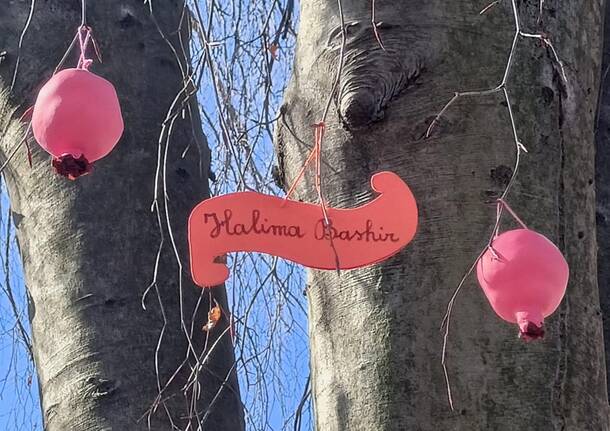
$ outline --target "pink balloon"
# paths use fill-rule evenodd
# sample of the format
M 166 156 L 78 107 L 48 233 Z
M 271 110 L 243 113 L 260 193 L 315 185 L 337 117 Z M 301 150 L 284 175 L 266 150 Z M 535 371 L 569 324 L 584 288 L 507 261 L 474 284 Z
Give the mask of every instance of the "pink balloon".
M 53 76 L 41 89 L 36 100 L 32 117 L 32 127 L 34 135 L 39 144 L 49 153 L 54 156 L 53 165 L 59 173 L 73 179 L 90 171 L 91 163 L 107 155 L 114 147 L 122 136 L 124 126 L 117 94 L 112 84 L 106 80 L 84 69 L 65 69 Z
M 493 240 L 492 247 L 485 252 L 477 264 L 477 277 L 480 285 L 495 312 L 503 319 L 511 323 L 517 323 L 520 329 L 520 336 L 526 340 L 542 338 L 544 334 L 543 324 L 545 318 L 557 309 L 565 293 L 569 276 L 569 268 L 565 259 L 557 247 L 543 235 L 527 229 L 517 229 L 503 233 Z

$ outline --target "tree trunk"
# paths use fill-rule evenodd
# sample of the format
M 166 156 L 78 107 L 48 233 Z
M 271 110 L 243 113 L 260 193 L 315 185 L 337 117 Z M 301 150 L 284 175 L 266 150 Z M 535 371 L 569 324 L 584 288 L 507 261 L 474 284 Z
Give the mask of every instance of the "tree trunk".
M 514 168 L 515 146 L 503 94 L 462 99 L 448 110 L 428 139 L 424 138 L 427 127 L 455 91 L 495 87 L 502 79 L 514 32 L 510 2 L 502 2 L 481 16 L 485 2 L 425 0 L 376 1 L 376 20 L 385 51 L 381 49 L 371 25 L 371 0 L 343 0 L 346 34 L 345 61 L 338 94 L 326 124 L 323 158 L 324 190 L 331 206 L 352 207 L 370 199 L 370 175 L 383 169 L 397 172 L 412 188 L 420 208 L 420 225 L 415 240 L 396 257 L 373 267 L 340 273 L 312 271 L 309 283 L 311 356 L 317 430 L 609 430 L 604 356 L 596 272 L 596 258 L 593 127 L 601 60 L 603 1 L 577 2 L 545 1 L 542 24 L 538 26 L 538 2 L 519 2 L 523 31 L 549 34 L 565 66 L 568 84 L 562 82 L 561 71 L 550 50 L 535 39 L 520 39 L 508 88 L 520 138 L 530 153 L 524 154 L 517 181 L 507 200 L 531 228 L 551 238 L 565 254 L 571 269 L 568 292 L 559 310 L 546 321 L 547 337 L 541 342 L 527 344 L 516 338 L 516 327 L 496 318 L 472 276 L 466 283 L 453 313 L 447 360 L 456 411 L 449 410 L 441 362 L 442 333 L 438 330 L 454 288 L 487 242 L 495 220 L 495 201 L 505 188 Z M 290 184 L 309 153 L 303 142 L 312 142 L 311 124 L 319 122 L 339 64 L 341 45 L 340 15 L 337 0 L 303 1 L 293 79 L 287 92 L 277 139 L 278 160 L 285 184 Z M 316 200 L 311 177 L 298 188 L 297 198 Z
M 604 326 L 604 335 L 607 370 L 607 378 L 610 377 L 610 320 L 610 172 L 608 168 L 610 164 L 610 148 L 608 144 L 610 139 L 610 93 L 608 76 L 610 68 L 610 7 L 606 6 L 605 16 L 603 62 L 599 96 L 600 97 L 597 114 L 597 121 L 595 125 L 596 135 L 596 192 L 597 206 L 598 276 L 598 281 L 600 289 L 600 297 Z
M 243 418 L 233 363 L 233 350 L 224 319 L 208 341 L 200 326 L 207 320 L 209 297 L 191 284 L 186 263 L 186 223 L 190 209 L 208 194 L 207 179 L 209 155 L 194 103 L 193 121 L 180 113 L 188 105 L 183 94 L 172 114 L 178 113 L 169 141 L 166 165 L 170 221 L 183 268 L 182 274 L 176 262 L 165 219 L 163 191 L 158 194 L 164 236 L 157 281 L 144 300 L 147 310 L 142 310 L 141 299 L 153 276 L 161 234 L 156 214 L 150 210 L 154 195 L 159 133 L 173 100 L 182 88 L 182 68 L 188 67 L 188 54 L 179 47 L 180 25 L 185 20 L 182 2 L 152 2 L 155 19 L 167 40 L 162 37 L 145 3 L 115 0 L 89 3 L 88 20 L 103 55 L 103 64 L 95 62 L 91 70 L 114 82 L 121 102 L 126 128 L 121 142 L 108 157 L 98 162 L 92 174 L 72 182 L 53 173 L 48 155 L 34 144 L 32 169 L 28 165 L 25 148 L 19 148 L 4 173 L 9 189 L 30 302 L 30 315 L 46 430 L 154 430 L 187 429 L 243 430 Z M 19 53 L 18 40 L 29 11 L 29 2 L 4 2 L 0 11 L 0 51 L 6 51 L 6 58 L 0 64 L 0 91 L 0 124 L 3 160 L 18 144 L 24 131 L 19 116 L 33 104 L 37 90 L 49 78 L 81 21 L 80 1 L 35 2 L 33 18 L 24 40 L 14 90 L 7 95 Z M 175 370 L 177 374 L 150 416 L 147 412 Z M 225 334 L 204 363 L 195 359 L 205 356 L 219 334 Z M 218 288 L 212 294 L 226 308 L 224 289 Z M 196 384 L 183 389 L 191 373 L 199 373 Z M 180 66 L 168 42 L 183 54 Z M 76 55 L 69 56 L 68 65 L 75 65 Z M 189 146 L 186 158 L 180 155 Z

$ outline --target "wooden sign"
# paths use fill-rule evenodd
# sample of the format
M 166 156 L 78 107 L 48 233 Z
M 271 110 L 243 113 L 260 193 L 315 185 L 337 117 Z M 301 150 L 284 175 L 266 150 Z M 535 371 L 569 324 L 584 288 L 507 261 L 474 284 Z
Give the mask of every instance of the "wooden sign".
M 417 205 L 411 190 L 397 175 L 391 172 L 379 172 L 371 178 L 372 188 L 380 194 L 370 202 L 353 209 L 326 209 L 331 226 L 326 228 L 320 206 L 252 192 L 239 192 L 207 199 L 196 206 L 189 217 L 189 240 L 191 271 L 194 282 L 201 287 L 210 287 L 221 284 L 229 277 L 229 269 L 216 259 L 232 251 L 261 252 L 281 257 L 311 268 L 332 270 L 358 268 L 382 261 L 394 255 L 412 240 L 416 232 L 418 217 Z

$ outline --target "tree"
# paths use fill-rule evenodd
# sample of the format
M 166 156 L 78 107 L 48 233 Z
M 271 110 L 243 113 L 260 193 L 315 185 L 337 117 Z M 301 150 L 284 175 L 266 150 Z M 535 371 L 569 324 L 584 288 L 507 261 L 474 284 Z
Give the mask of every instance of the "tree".
M 188 78 L 190 71 L 185 9 L 179 2 L 130 3 L 116 0 L 90 3 L 87 13 L 105 60 L 92 69 L 114 83 L 120 96 L 126 127 L 121 143 L 109 157 L 98 163 L 94 174 L 71 182 L 52 173 L 48 155 L 32 145 L 33 167 L 29 167 L 23 142 L 24 126 L 20 118 L 33 103 L 38 88 L 50 77 L 82 18 L 80 1 L 31 2 L 4 2 L 0 16 L 0 47 L 6 51 L 0 64 L 0 131 L 2 159 L 6 164 L 3 174 L 7 181 L 28 291 L 33 338 L 32 348 L 39 378 L 45 425 L 48 431 L 74 429 L 159 430 L 197 428 L 232 430 L 244 429 L 229 335 L 216 340 L 217 334 L 227 334 L 227 319 L 223 319 L 217 332 L 209 337 L 200 329 L 214 300 L 226 308 L 224 289 L 218 287 L 210 297 L 192 285 L 185 269 L 186 233 L 183 226 L 193 205 L 208 195 L 209 154 Z
M 610 252 L 610 226 L 608 222 L 609 215 L 610 174 L 607 168 L 610 158 L 610 149 L 607 144 L 610 133 L 610 93 L 608 89 L 608 72 L 610 65 L 610 7 L 606 6 L 605 15 L 603 61 L 597 114 L 595 126 L 596 138 L 596 178 L 596 200 L 597 204 L 596 219 L 598 249 L 597 260 L 598 279 L 600 291 L 600 299 L 603 319 L 606 363 L 610 363 L 610 291 L 608 287 L 610 279 L 610 269 L 608 265 Z M 610 376 L 607 371 L 606 378 Z
M 608 429 L 608 405 L 596 268 L 604 281 L 605 231 L 600 229 L 600 265 L 596 266 L 593 134 L 601 60 L 603 1 L 573 4 L 551 0 L 516 4 L 515 0 L 479 5 L 468 2 L 303 0 L 294 75 L 277 123 L 277 179 L 286 187 L 291 184 L 311 149 L 312 125 L 324 120 L 326 133 L 322 146 L 324 192 L 330 205 L 351 207 L 369 199 L 369 176 L 378 170 L 394 170 L 410 184 L 420 205 L 420 228 L 415 241 L 395 258 L 370 268 L 346 272 L 310 272 L 308 284 L 313 395 L 318 430 L 489 429 Z M 238 188 L 244 187 L 254 148 L 233 93 L 249 98 L 252 90 L 215 71 L 210 47 L 231 41 L 253 58 L 268 50 L 264 61 L 250 69 L 234 55 L 226 63 L 246 74 L 261 73 L 265 96 L 258 125 L 270 134 L 272 71 L 280 34 L 288 32 L 292 2 L 272 2 L 283 10 L 278 33 L 240 38 L 237 23 L 234 38 L 212 39 L 201 14 L 189 15 L 183 2 L 109 2 L 90 2 L 88 14 L 105 60 L 93 68 L 118 86 L 127 126 L 122 143 L 91 175 L 72 183 L 52 175 L 47 156 L 33 145 L 33 168 L 28 167 L 21 118 L 42 83 L 51 75 L 81 19 L 81 2 L 13 2 L 3 7 L 0 22 L 0 148 L 28 285 L 33 344 L 47 429 L 165 429 L 176 428 L 238 430 L 244 428 L 227 321 L 209 335 L 199 330 L 215 299 L 227 310 L 224 290 L 200 291 L 189 282 L 183 227 L 190 208 L 208 194 L 209 154 L 198 114 L 188 36 L 192 24 L 211 75 L 217 105 L 226 105 L 220 133 L 233 154 Z M 471 277 L 453 309 L 446 362 L 456 411 L 448 407 L 441 357 L 443 333 L 438 330 L 453 290 L 485 245 L 493 228 L 495 202 L 511 186 L 506 199 L 529 225 L 557 242 L 571 264 L 571 283 L 561 309 L 547 321 L 547 339 L 527 345 L 516 339 L 513 327 L 495 319 Z M 297 188 L 298 198 L 316 202 L 315 183 L 310 177 Z M 604 115 L 599 116 L 598 167 L 605 167 Z M 454 92 L 482 88 L 495 90 L 460 97 L 437 117 Z M 263 172 L 250 172 L 257 187 L 266 187 Z M 515 33 L 513 11 L 517 11 L 523 33 Z M 519 175 L 515 177 L 514 152 L 520 155 Z M 606 186 L 602 168 L 597 171 L 599 186 Z M 228 26 L 224 10 L 215 17 Z M 598 217 L 602 228 L 605 211 L 602 204 Z M 263 28 L 272 20 L 262 13 Z M 274 262 L 268 272 L 278 276 Z
M 410 184 L 420 205 L 420 229 L 415 241 L 399 255 L 377 266 L 349 272 L 311 272 L 308 285 L 312 378 L 317 430 L 551 429 L 608 429 L 608 405 L 596 269 L 594 140 L 593 135 L 601 59 L 603 2 L 520 2 L 517 11 L 523 33 L 515 36 L 514 1 L 496 2 L 480 16 L 484 4 L 460 1 L 303 1 L 301 6 L 301 19 L 293 77 L 285 99 L 277 140 L 278 169 L 285 186 L 290 185 L 308 154 L 312 133 L 310 125 L 324 119 L 328 94 L 331 102 L 322 149 L 324 189 L 332 206 L 354 206 L 367 199 L 368 182 L 374 171 L 394 170 Z M 507 199 L 530 227 L 547 235 L 561 248 L 570 263 L 571 279 L 566 298 L 557 313 L 547 321 L 547 338 L 538 344 L 525 344 L 515 337 L 514 329 L 494 317 L 472 278 L 468 281 L 454 309 L 447 358 L 456 412 L 448 410 L 441 359 L 442 334 L 438 330 L 451 292 L 488 241 L 494 222 L 494 204 L 504 193 L 514 172 L 515 148 L 519 141 L 525 145 L 517 179 Z M 454 92 L 497 87 L 509 63 L 508 81 L 489 94 L 461 97 L 435 122 L 435 116 Z M 300 185 L 298 198 L 317 200 L 313 179 Z M 513 111 L 517 135 L 513 136 L 508 107 Z

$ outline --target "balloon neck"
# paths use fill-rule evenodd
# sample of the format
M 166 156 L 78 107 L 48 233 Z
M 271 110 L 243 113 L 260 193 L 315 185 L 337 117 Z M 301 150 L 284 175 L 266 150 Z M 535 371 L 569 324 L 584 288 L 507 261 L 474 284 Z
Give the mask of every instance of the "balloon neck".
M 57 173 L 72 180 L 89 173 L 92 171 L 92 164 L 81 154 L 78 158 L 68 152 L 58 157 L 53 157 L 52 164 Z
M 516 319 L 520 330 L 519 337 L 527 342 L 544 338 L 544 318 L 540 312 L 516 312 Z

